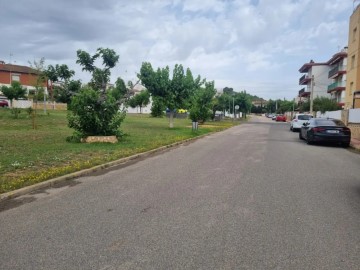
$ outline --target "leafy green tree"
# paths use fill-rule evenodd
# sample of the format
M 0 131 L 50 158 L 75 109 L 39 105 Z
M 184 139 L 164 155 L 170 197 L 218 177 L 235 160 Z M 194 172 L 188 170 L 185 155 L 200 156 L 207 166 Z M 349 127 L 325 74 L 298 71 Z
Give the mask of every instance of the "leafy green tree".
M 214 81 L 210 81 L 212 82 L 204 82 L 204 87 L 202 87 L 196 90 L 195 95 L 194 93 L 192 104 L 190 110 L 190 117 L 193 122 L 199 122 L 197 121 L 204 122 L 206 121 L 211 117 L 212 113 L 212 108 L 213 104 L 212 102 L 213 98 L 216 93 L 216 91 L 214 85 Z
M 128 92 L 128 90 L 123 79 L 119 77 L 117 79 L 115 83 L 115 87 L 114 87 L 111 89 L 113 97 L 117 100 L 119 101 L 123 98 L 125 97 L 125 96 Z
M 234 96 L 234 103 L 239 106 L 239 111 L 242 112 L 244 118 L 246 118 L 247 114 L 248 113 L 250 112 L 252 105 L 250 96 L 245 92 L 247 91 L 243 91 L 239 93 L 236 93 Z
M 73 97 L 71 103 L 71 110 L 68 115 L 69 127 L 75 129 L 82 137 L 89 136 L 108 136 L 112 135 L 121 136 L 119 129 L 120 126 L 125 117 L 125 113 L 119 112 L 119 108 L 114 97 L 109 93 L 106 94 L 106 98 L 102 99 L 100 91 L 90 88 L 82 88 L 79 94 Z
M 119 129 L 120 126 L 125 117 L 125 112 L 119 110 L 119 102 L 116 100 L 111 91 L 106 92 L 106 86 L 109 80 L 111 74 L 110 69 L 114 67 L 120 57 L 112 50 L 99 48 L 94 56 L 90 56 L 90 54 L 84 51 L 80 50 L 77 51 L 78 58 L 77 62 L 83 67 L 83 70 L 88 71 L 92 74 L 92 80 L 90 86 L 80 90 L 78 94 L 72 97 L 70 107 L 71 105 L 71 110 L 68 115 L 69 127 L 75 129 L 76 133 L 81 135 L 79 136 L 101 135 L 106 136 L 112 135 L 121 136 Z M 95 60 L 100 57 L 103 61 L 103 68 L 96 67 L 94 64 Z
M 279 104 L 278 113 L 284 114 L 285 112 L 289 112 L 293 111 L 293 110 L 295 106 L 295 102 L 293 101 L 282 100 L 284 101 L 280 101 Z
M 56 86 L 53 88 L 54 94 L 54 99 L 58 102 L 65 103 L 69 104 L 67 105 L 69 106 L 71 102 L 71 98 L 79 92 L 81 88 L 82 84 L 80 80 L 69 80 L 64 83 L 64 85 L 60 86 Z
M 151 113 L 150 113 L 152 117 L 162 117 L 164 116 L 164 112 L 166 108 L 162 99 L 157 97 L 152 97 L 152 102 Z
M 277 99 L 279 100 L 274 100 L 270 99 L 265 107 L 266 111 L 269 113 L 280 113 L 278 112 L 281 101 L 281 100 Z
M 69 104 L 72 95 L 80 90 L 81 86 L 81 81 L 77 80 L 69 80 L 75 75 L 75 71 L 69 69 L 67 65 L 64 64 L 60 65 L 56 64 L 56 66 L 49 65 L 45 71 L 45 74 L 47 78 L 49 87 L 48 86 L 48 90 L 51 100 L 56 100 L 57 102 L 61 102 Z M 53 86 L 53 83 L 62 81 L 62 86 Z
M 316 97 L 313 101 L 313 111 L 321 111 L 319 112 L 324 113 L 327 111 L 332 111 L 341 110 L 341 107 L 336 101 L 329 98 L 323 97 Z M 310 101 L 309 101 L 302 103 L 300 107 L 300 110 L 304 112 L 305 111 L 310 111 Z
M 227 87 L 226 86 L 223 90 L 223 93 L 229 95 L 230 96 L 234 95 L 234 91 L 233 88 Z
M 128 103 L 130 107 L 134 108 L 139 107 L 140 111 L 140 115 L 142 112 L 142 108 L 146 106 L 150 103 L 150 95 L 149 91 L 145 90 L 142 90 L 142 91 L 131 98 Z
M 92 78 L 90 84 L 93 89 L 98 89 L 104 93 L 105 93 L 108 84 L 110 80 L 110 69 L 115 67 L 116 64 L 119 60 L 119 55 L 116 54 L 114 50 L 106 48 L 98 48 L 96 53 L 92 56 L 87 52 L 82 50 L 78 50 L 77 53 L 78 58 L 76 62 L 82 66 L 82 70 L 90 72 L 92 74 Z M 94 63 L 98 58 L 102 59 L 103 68 L 96 67 Z
M 17 100 L 20 98 L 25 98 L 27 93 L 27 89 L 23 87 L 22 86 L 19 81 L 13 81 L 9 87 L 7 86 L 3 86 L 1 87 L 1 91 L 5 97 L 7 97 L 10 101 L 11 107 L 13 107 L 13 101 L 14 99 Z
M 20 114 L 20 109 L 16 108 L 13 107 L 13 100 L 17 100 L 21 98 L 25 98 L 27 93 L 27 89 L 23 87 L 22 86 L 19 81 L 13 81 L 9 87 L 7 86 L 2 86 L 0 89 L 4 96 L 8 98 L 10 101 L 11 106 L 12 108 L 11 110 L 14 115 L 14 118 L 18 118 L 19 112 Z
M 166 107 L 170 110 L 169 127 L 173 129 L 173 114 L 175 109 L 186 107 L 193 92 L 201 86 L 200 76 L 194 79 L 189 68 L 185 71 L 181 65 L 176 64 L 174 68 L 172 78 L 170 78 L 170 71 L 168 66 L 164 68 L 158 68 L 155 72 L 150 63 L 144 62 L 141 67 L 138 77 L 142 83 L 148 90 L 153 98 L 160 98 L 164 103 Z

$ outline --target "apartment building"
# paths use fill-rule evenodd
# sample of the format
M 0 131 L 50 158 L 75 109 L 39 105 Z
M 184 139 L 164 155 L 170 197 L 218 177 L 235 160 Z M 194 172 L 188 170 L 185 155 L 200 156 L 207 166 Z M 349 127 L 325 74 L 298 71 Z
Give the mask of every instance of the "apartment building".
M 345 95 L 345 109 L 356 108 L 360 108 L 360 4 L 354 10 L 351 16 L 350 15 L 348 42 L 348 58 L 347 73 L 347 77 Z
M 298 97 L 297 99 L 299 104 L 300 104 L 309 100 L 311 95 L 311 90 L 313 93 L 313 98 L 320 97 L 330 97 L 330 94 L 328 94 L 328 86 L 332 83 L 332 79 L 329 78 L 328 75 L 330 68 L 328 63 L 316 63 L 311 59 L 310 62 L 303 65 L 298 71 L 305 74 L 299 79 L 299 85 L 305 86 L 298 92 Z
M 346 72 L 347 66 L 347 46 L 339 52 L 333 55 L 327 63 L 329 65 L 330 69 L 328 73 L 328 78 L 332 80 L 332 83 L 327 87 L 327 91 L 331 96 L 330 98 L 338 103 L 340 106 L 344 107 L 345 103 L 346 76 L 347 70 Z

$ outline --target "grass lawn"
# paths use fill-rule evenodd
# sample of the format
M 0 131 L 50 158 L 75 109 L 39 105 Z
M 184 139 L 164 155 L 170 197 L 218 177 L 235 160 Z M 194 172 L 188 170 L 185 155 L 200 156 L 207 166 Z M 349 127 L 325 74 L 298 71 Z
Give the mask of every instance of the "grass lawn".
M 36 120 L 37 129 L 33 129 L 32 120 L 25 110 L 21 112 L 18 119 L 14 119 L 9 109 L 0 108 L 0 193 L 13 190 L 58 176 L 77 171 L 138 153 L 143 152 L 179 141 L 215 131 L 219 131 L 234 125 L 233 121 L 207 122 L 205 126 L 200 126 L 198 132 L 192 132 L 190 119 L 174 119 L 174 129 L 168 128 L 168 118 L 152 118 L 147 115 L 127 115 L 121 127 L 125 135 L 117 144 L 97 143 L 90 144 L 66 142 L 66 137 L 71 136 L 73 131 L 67 127 L 66 111 L 49 111 L 47 116 L 39 109 Z

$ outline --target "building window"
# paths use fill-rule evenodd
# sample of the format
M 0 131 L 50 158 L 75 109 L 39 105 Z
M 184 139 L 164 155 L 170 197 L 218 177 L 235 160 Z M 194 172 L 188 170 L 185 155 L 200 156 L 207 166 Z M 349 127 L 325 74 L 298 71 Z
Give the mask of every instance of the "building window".
M 357 31 L 357 27 L 356 26 L 353 30 L 353 42 L 357 41 L 356 40 Z
M 354 54 L 351 58 L 351 69 L 354 69 L 355 65 L 355 56 Z
M 349 96 L 351 96 L 353 92 L 353 87 L 354 83 L 352 82 L 351 81 L 350 86 Z
M 20 82 L 20 74 L 12 74 L 11 77 L 11 81 L 16 81 Z

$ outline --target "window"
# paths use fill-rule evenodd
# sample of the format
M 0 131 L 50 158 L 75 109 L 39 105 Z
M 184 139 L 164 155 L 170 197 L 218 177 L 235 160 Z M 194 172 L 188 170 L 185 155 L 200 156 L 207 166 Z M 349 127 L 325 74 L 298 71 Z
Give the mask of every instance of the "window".
M 20 74 L 12 74 L 11 77 L 11 81 L 16 81 L 20 82 Z
M 357 41 L 356 40 L 357 31 L 357 27 L 356 26 L 353 30 L 353 42 Z
M 355 66 L 355 56 L 354 54 L 351 58 L 351 68 L 352 70 Z
M 354 83 L 352 82 L 351 81 L 350 86 L 349 96 L 351 96 L 353 91 L 353 87 Z

